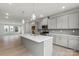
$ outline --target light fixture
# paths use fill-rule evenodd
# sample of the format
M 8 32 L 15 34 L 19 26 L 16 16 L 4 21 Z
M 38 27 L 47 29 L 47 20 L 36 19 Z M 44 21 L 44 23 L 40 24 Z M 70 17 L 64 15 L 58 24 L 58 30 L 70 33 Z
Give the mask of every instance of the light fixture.
M 62 32 L 62 30 L 59 31 Z
M 25 22 L 23 18 L 22 23 L 23 25 Z
M 72 31 L 75 32 L 75 30 Z
M 36 20 L 36 16 L 34 12 L 32 15 L 31 21 L 32 20 Z
M 63 6 L 61 7 L 64 9 L 67 7 Z
M 33 13 L 31 17 L 31 21 L 32 21 L 36 20 L 35 9 L 33 6 L 34 10 L 33 8 Z M 33 3 L 33 5 L 34 5 L 34 4 Z
M 7 16 L 10 14 L 6 13 Z

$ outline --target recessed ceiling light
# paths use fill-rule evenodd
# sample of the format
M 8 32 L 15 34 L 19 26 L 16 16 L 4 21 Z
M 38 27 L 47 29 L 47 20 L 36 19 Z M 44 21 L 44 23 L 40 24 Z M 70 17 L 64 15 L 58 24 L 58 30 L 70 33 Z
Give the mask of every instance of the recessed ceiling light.
M 75 30 L 72 31 L 75 32 Z
M 62 30 L 59 31 L 62 32 Z
M 63 6 L 61 7 L 64 9 L 67 7 Z
M 9 15 L 7 12 L 6 15 Z

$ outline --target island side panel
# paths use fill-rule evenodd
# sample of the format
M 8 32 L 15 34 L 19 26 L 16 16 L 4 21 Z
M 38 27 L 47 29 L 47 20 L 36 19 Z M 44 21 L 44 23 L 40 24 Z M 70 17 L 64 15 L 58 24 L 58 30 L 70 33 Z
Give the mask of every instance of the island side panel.
M 26 49 L 29 49 L 33 56 L 44 56 L 44 42 L 38 43 L 30 40 L 26 38 L 22 38 L 22 41 Z
M 53 41 L 53 38 L 51 38 L 45 41 L 44 42 L 44 56 L 52 56 L 53 50 L 53 43 L 52 45 Z
M 23 43 L 27 50 L 28 48 L 31 52 L 33 56 L 52 56 L 52 50 L 53 44 L 52 46 L 53 38 L 50 38 L 42 42 L 35 42 L 26 38 L 22 38 Z M 38 39 L 39 39 L 39 38 L 38 37 Z

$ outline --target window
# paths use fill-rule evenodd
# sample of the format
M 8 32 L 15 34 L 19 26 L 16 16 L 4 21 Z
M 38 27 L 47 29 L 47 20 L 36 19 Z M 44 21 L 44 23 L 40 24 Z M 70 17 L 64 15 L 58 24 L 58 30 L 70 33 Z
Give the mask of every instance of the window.
M 4 25 L 4 30 L 5 32 L 9 32 L 9 26 L 8 25 Z
M 14 31 L 14 27 L 12 26 L 10 26 L 10 32 L 13 32 Z
M 18 32 L 19 31 L 17 26 L 13 27 L 15 28 L 15 32 Z

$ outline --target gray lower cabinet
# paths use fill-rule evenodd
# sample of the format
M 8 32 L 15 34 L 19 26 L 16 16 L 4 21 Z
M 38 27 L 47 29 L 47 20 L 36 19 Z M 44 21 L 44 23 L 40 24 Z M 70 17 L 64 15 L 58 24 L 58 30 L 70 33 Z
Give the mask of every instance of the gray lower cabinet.
M 56 42 L 56 35 L 53 35 L 53 44 L 57 43 Z
M 68 47 L 68 37 L 66 36 L 56 35 L 56 42 L 54 42 L 58 45 L 65 46 L 63 47 Z
M 79 50 L 79 38 L 77 37 L 69 37 L 69 46 L 68 47 L 75 50 Z
M 61 45 L 62 45 L 61 42 L 61 36 L 57 35 L 56 36 L 56 44 Z
M 66 36 L 61 36 L 61 45 L 65 47 L 68 47 L 68 37 Z
M 54 36 L 53 43 L 55 44 L 69 48 L 76 50 L 79 50 L 79 37 L 74 36 L 70 36 L 66 35 L 68 36 L 60 35 L 54 35 L 53 38 Z

